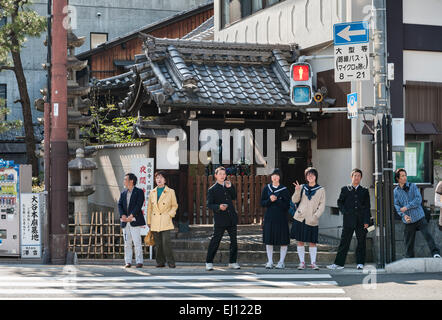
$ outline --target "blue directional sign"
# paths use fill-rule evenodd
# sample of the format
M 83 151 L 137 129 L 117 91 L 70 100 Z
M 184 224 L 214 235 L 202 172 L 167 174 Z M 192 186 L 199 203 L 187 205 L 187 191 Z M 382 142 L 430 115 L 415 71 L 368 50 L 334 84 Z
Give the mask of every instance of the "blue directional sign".
M 358 102 L 357 93 L 350 93 L 352 94 L 347 94 L 347 102 L 348 114 L 347 112 L 348 119 L 355 118 L 357 118 L 358 114 Z
M 368 22 L 362 21 L 357 22 L 352 22 L 346 23 L 334 24 L 334 45 L 346 45 L 362 43 L 369 43 L 369 26 Z

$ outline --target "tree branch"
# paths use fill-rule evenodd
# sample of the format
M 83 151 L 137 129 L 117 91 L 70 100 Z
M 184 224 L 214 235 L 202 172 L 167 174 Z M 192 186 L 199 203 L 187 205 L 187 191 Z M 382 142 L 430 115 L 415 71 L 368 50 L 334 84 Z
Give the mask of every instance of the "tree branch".
M 15 71 L 15 67 L 11 66 L 0 66 L 0 71 L 6 70 Z

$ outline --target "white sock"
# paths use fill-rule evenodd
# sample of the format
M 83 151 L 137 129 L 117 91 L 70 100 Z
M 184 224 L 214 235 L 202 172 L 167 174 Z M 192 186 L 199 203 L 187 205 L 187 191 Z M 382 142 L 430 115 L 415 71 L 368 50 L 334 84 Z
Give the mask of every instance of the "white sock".
M 280 249 L 280 261 L 278 262 L 283 263 L 284 263 L 285 258 L 287 253 L 288 247 L 289 246 L 281 246 Z
M 311 260 L 311 264 L 316 264 L 317 247 L 309 247 L 309 252 Z
M 273 245 L 266 245 L 266 250 L 268 259 L 268 263 L 269 262 L 273 264 Z
M 297 251 L 300 262 L 301 263 L 305 263 L 305 250 L 304 246 L 297 246 Z

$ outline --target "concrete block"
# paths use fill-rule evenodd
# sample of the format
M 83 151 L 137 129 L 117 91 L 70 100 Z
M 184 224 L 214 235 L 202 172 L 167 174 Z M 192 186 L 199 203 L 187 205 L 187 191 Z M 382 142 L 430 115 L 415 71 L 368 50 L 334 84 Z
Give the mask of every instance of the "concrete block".
M 442 259 L 440 258 L 425 258 L 425 272 L 430 272 L 428 273 L 435 272 L 442 272 Z
M 407 259 L 402 259 L 386 265 L 384 270 L 388 273 L 414 273 L 433 272 L 437 272 L 442 271 L 442 259 L 426 258 L 405 258 Z

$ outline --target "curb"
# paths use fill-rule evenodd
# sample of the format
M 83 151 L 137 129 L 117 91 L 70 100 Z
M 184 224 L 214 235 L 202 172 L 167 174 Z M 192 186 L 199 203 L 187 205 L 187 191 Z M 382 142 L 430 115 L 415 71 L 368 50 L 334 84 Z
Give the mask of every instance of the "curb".
M 386 265 L 384 270 L 388 273 L 429 273 L 442 272 L 442 258 L 405 258 Z

